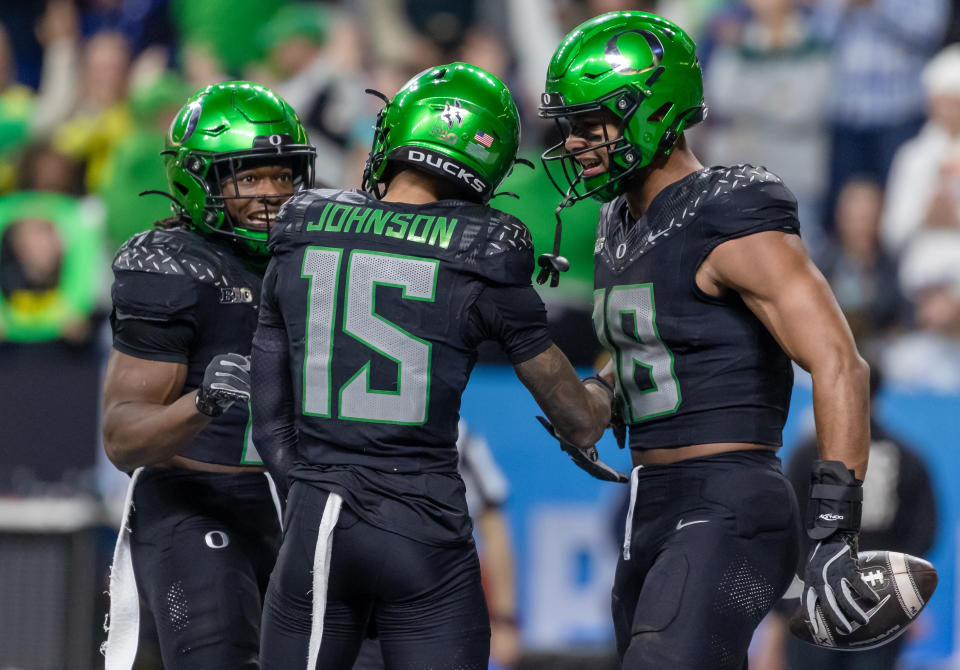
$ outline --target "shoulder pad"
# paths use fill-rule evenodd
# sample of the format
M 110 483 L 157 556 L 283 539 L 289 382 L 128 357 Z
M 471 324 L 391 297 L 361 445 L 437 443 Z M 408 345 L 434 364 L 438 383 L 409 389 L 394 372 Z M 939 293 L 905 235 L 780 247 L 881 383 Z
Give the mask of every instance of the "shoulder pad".
M 479 222 L 469 224 L 462 234 L 455 258 L 464 264 L 467 270 L 497 283 L 508 284 L 530 284 L 534 266 L 532 238 L 528 228 L 517 218 L 509 214 L 487 207 L 477 205 L 487 211 Z
M 724 238 L 731 237 L 761 228 L 779 228 L 795 232 L 799 230 L 796 199 L 779 177 L 764 168 L 747 165 L 737 165 L 727 168 L 712 168 L 704 172 L 671 197 L 664 214 L 680 222 L 697 218 L 709 237 Z
M 114 273 L 126 271 L 152 274 L 184 276 L 198 282 L 221 286 L 229 286 L 226 252 L 214 247 L 197 233 L 186 229 L 154 229 L 134 235 L 117 252 L 112 265 Z
M 311 211 L 318 207 L 322 209 L 323 205 L 332 200 L 344 202 L 356 205 L 365 204 L 366 194 L 360 191 L 322 188 L 305 190 L 295 194 L 281 206 L 274 225 L 269 233 L 268 246 L 271 252 L 277 253 L 283 249 L 283 245 L 303 231 L 305 222 L 311 220 Z

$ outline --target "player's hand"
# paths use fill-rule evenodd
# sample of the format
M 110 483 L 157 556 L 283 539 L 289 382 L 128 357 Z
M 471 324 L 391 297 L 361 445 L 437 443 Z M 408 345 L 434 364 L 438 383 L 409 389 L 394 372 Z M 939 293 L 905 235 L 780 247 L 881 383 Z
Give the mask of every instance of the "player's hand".
M 235 402 L 248 403 L 250 396 L 250 358 L 239 354 L 229 353 L 216 356 L 208 365 L 205 371 L 203 380 L 196 397 L 196 406 L 200 412 L 212 417 L 219 416 Z
M 802 604 L 811 622 L 817 623 L 816 608 L 818 602 L 825 616 L 842 632 L 851 633 L 855 628 L 870 622 L 866 610 L 879 601 L 879 597 L 869 585 L 861 579 L 857 565 L 858 544 L 857 533 L 839 531 L 816 543 L 811 550 L 804 573 L 805 586 Z
M 538 420 L 552 437 L 558 440 L 562 450 L 566 452 L 574 463 L 593 477 L 606 481 L 624 483 L 629 481 L 628 475 L 613 468 L 600 459 L 596 447 L 592 446 L 582 449 L 560 437 L 551 423 L 542 416 L 536 416 Z

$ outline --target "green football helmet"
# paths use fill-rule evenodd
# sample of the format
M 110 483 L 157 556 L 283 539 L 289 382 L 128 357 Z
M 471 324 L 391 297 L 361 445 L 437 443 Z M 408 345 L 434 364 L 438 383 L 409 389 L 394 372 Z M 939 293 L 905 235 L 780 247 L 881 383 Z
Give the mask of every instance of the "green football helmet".
M 694 41 L 677 25 L 654 14 L 636 11 L 618 11 L 597 16 L 574 29 L 559 46 L 550 63 L 539 109 L 541 117 L 557 119 L 563 139 L 543 153 L 542 162 L 554 185 L 569 204 L 588 196 L 607 202 L 623 192 L 626 176 L 651 163 L 658 155 L 669 154 L 683 131 L 706 117 L 701 72 Z M 561 121 L 571 122 L 576 115 L 594 114 L 605 111 L 619 122 L 619 136 L 601 143 L 609 153 L 609 170 L 584 180 L 576 155 L 598 149 L 597 144 L 572 153 L 564 147 L 567 132 Z
M 386 103 L 377 118 L 372 148 L 364 172 L 363 188 L 378 198 L 382 197 L 381 185 L 388 182 L 398 168 L 411 167 L 440 177 L 461 187 L 465 199 L 486 203 L 514 164 L 520 139 L 519 114 L 508 89 L 499 79 L 480 68 L 466 63 L 457 62 L 430 68 L 410 79 L 391 101 L 374 91 L 367 91 L 383 98 Z
M 294 191 L 312 187 L 316 150 L 309 143 L 305 129 L 291 106 L 265 86 L 249 81 L 228 81 L 211 85 L 194 94 L 180 110 L 171 124 L 162 154 L 171 196 L 180 212 L 200 232 L 221 234 L 237 240 L 241 251 L 256 257 L 266 256 L 268 231 L 242 228 L 227 214 L 226 201 L 241 197 L 236 176 L 238 172 L 255 167 L 279 164 L 288 166 L 294 171 Z M 261 196 L 265 208 L 270 195 Z

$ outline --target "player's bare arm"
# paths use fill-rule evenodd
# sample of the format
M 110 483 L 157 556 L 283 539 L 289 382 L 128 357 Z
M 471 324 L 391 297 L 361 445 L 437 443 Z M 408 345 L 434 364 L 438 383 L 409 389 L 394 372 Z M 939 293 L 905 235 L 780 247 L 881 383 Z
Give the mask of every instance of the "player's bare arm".
M 210 418 L 197 410 L 195 403 L 196 390 L 182 395 L 187 372 L 186 364 L 141 359 L 113 350 L 110 355 L 104 382 L 103 401 L 103 436 L 106 455 L 118 469 L 129 472 L 138 467 L 162 463 L 174 457 L 183 446 L 210 422 Z
M 578 447 L 585 448 L 592 446 L 602 435 L 610 420 L 610 395 L 596 384 L 585 384 L 581 382 L 569 361 L 556 345 L 551 345 L 547 350 L 531 359 L 514 366 L 517 376 L 529 390 L 554 426 L 558 434 Z
M 737 291 L 748 307 L 764 324 L 786 353 L 812 377 L 815 420 L 822 459 L 841 461 L 862 480 L 866 471 L 869 446 L 869 367 L 859 355 L 849 327 L 825 279 L 812 263 L 799 237 L 775 231 L 766 231 L 725 242 L 714 249 L 702 265 L 697 275 L 698 286 L 708 294 L 719 295 L 728 290 Z

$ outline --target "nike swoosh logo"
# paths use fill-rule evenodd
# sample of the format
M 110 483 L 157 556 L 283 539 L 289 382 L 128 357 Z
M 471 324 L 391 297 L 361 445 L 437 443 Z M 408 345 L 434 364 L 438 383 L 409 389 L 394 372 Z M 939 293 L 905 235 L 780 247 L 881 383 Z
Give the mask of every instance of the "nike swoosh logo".
M 698 520 L 685 523 L 683 522 L 683 518 L 677 522 L 676 530 L 679 530 L 690 525 L 698 524 L 703 523 L 708 523 L 710 520 Z
M 654 235 L 652 231 L 648 233 L 647 238 L 647 242 L 650 243 L 654 241 L 661 236 L 667 234 L 671 228 L 667 228 L 655 234 Z

